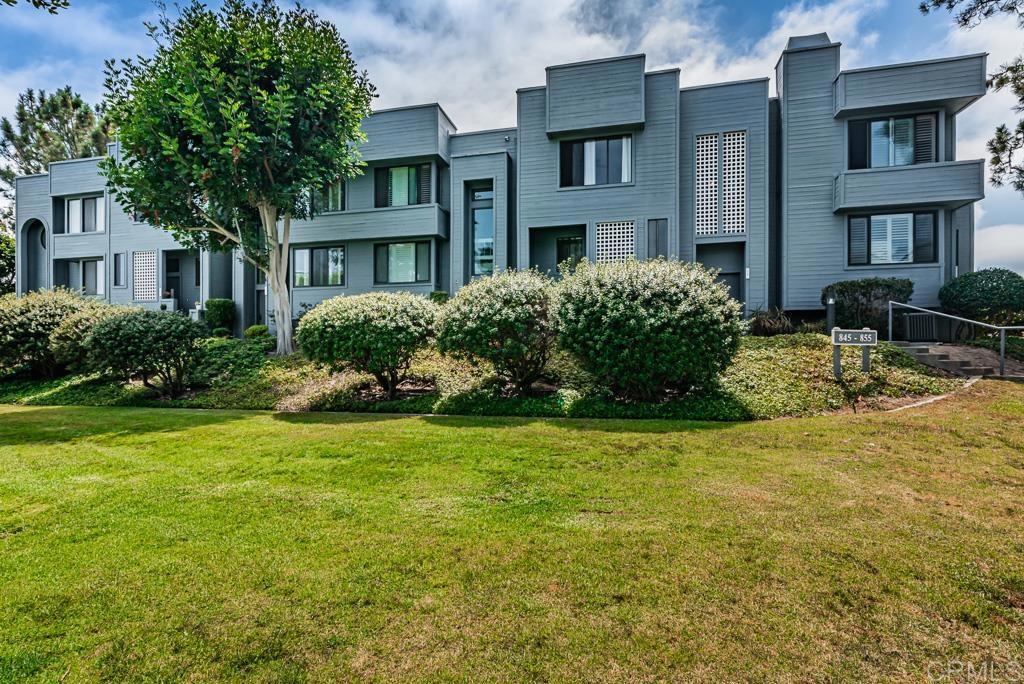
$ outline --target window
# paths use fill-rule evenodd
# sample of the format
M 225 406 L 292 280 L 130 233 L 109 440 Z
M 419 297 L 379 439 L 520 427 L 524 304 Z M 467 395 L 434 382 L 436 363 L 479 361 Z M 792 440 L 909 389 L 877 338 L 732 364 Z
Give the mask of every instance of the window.
M 716 133 L 697 135 L 695 141 L 695 231 L 697 236 L 712 236 L 722 234 L 744 234 L 746 230 L 747 131 L 730 131 L 720 134 Z
M 932 113 L 909 116 L 850 121 L 848 131 L 849 169 L 878 168 L 935 162 L 937 158 L 937 116 Z
M 630 221 L 620 222 L 597 222 L 596 227 L 596 262 L 622 260 L 635 255 L 634 240 L 634 222 Z
M 202 271 L 201 266 L 201 257 L 197 255 L 194 259 L 194 287 L 201 287 L 201 275 Z
M 101 258 L 100 260 L 90 260 L 80 262 L 80 284 L 81 290 L 84 295 L 95 296 L 103 296 L 105 293 L 105 274 L 103 266 L 104 262 Z
M 316 287 L 341 286 L 345 285 L 345 250 L 343 246 L 333 246 L 329 247 L 301 248 L 293 249 L 293 287 L 304 287 L 311 286 Z
M 631 182 L 631 136 L 624 136 L 568 141 L 561 141 L 560 146 L 560 187 L 572 187 L 625 183 Z
M 66 201 L 67 222 L 67 232 L 75 234 L 85 232 L 103 232 L 105 228 L 105 204 L 103 196 L 70 199 Z
M 923 212 L 912 214 L 897 214 L 862 216 L 854 216 L 849 219 L 848 255 L 848 265 L 876 265 L 937 262 L 938 252 L 937 218 L 935 212 Z
M 157 297 L 156 251 L 151 251 L 133 252 L 133 300 L 138 301 L 155 301 Z
M 648 258 L 664 257 L 668 256 L 668 219 L 651 219 L 647 221 L 648 235 Z
M 114 253 L 113 270 L 113 287 L 126 287 L 126 275 L 125 271 L 126 263 L 126 253 Z
M 572 269 L 585 258 L 584 239 L 582 236 L 556 237 L 556 263 L 561 264 L 564 262 L 568 262 L 570 270 Z
M 413 166 L 401 166 L 375 169 L 375 207 L 391 207 L 421 204 L 427 204 L 431 202 L 431 165 L 427 163 Z
M 346 185 L 344 181 L 337 181 L 328 185 L 317 192 L 313 196 L 315 212 L 333 212 L 344 211 L 346 207 Z
M 375 245 L 374 264 L 374 280 L 376 284 L 403 284 L 428 282 L 430 278 L 430 243 L 426 241 L 382 244 Z
M 495 234 L 493 200 L 493 187 L 491 182 L 470 188 L 470 240 L 472 271 L 473 276 L 489 275 L 493 273 L 494 267 L 494 254 Z

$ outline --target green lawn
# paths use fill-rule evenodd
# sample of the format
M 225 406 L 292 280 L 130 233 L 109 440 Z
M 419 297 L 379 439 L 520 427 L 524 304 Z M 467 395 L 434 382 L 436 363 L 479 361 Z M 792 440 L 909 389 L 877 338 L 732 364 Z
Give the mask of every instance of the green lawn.
M 1024 385 L 985 380 L 945 401 L 895 414 L 835 415 L 754 423 L 634 422 L 71 407 L 0 407 L 0 681 L 332 681 L 353 679 L 434 681 L 923 680 L 931 663 L 1024 660 Z

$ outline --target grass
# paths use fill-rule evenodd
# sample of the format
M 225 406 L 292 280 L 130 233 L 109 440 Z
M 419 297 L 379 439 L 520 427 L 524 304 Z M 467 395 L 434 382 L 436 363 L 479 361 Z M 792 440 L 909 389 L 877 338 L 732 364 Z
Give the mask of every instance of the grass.
M 553 391 L 529 398 L 507 397 L 488 371 L 447 360 L 430 351 L 421 354 L 411 368 L 413 390 L 397 401 L 387 401 L 370 391 L 372 378 L 356 373 L 331 374 L 296 356 L 280 359 L 265 357 L 261 343 L 226 340 L 211 341 L 199 378 L 203 388 L 188 397 L 171 402 L 154 400 L 149 391 L 138 385 L 125 386 L 92 376 L 75 376 L 48 381 L 10 380 L 0 383 L 0 402 L 28 405 L 102 405 L 342 411 L 363 412 L 629 418 L 679 418 L 709 420 L 743 420 L 810 415 L 847 408 L 878 408 L 893 399 L 951 392 L 958 384 L 920 365 L 897 348 L 884 343 L 872 352 L 872 372 L 860 373 L 859 349 L 844 349 L 845 383 L 836 383 L 832 377 L 831 344 L 825 335 L 801 334 L 767 338 L 745 337 L 739 353 L 717 386 L 657 403 L 632 403 L 615 401 L 563 355 L 552 364 L 549 383 Z
M 79 407 L 0 406 L 0 681 L 440 681 L 921 681 L 949 662 L 1003 665 L 1024 660 L 1024 431 L 1024 385 L 984 381 L 941 402 L 895 414 L 836 415 L 750 423 L 559 420 L 267 413 Z

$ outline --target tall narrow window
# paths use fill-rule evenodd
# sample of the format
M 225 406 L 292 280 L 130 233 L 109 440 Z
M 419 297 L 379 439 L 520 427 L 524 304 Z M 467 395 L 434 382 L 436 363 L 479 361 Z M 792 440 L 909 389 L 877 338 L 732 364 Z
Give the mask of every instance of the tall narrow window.
M 126 257 L 125 253 L 114 253 L 113 270 L 113 287 L 124 287 L 126 284 L 126 275 L 125 271 L 126 263 Z
M 344 181 L 338 181 L 329 184 L 314 194 L 314 210 L 320 212 L 336 212 L 345 210 L 345 199 L 346 185 Z
M 471 233 L 469 242 L 471 251 L 472 271 L 473 276 L 489 275 L 493 273 L 494 267 L 494 256 L 495 234 L 493 199 L 494 194 L 492 184 L 488 182 L 470 187 L 470 221 Z
M 66 205 L 68 233 L 82 233 L 82 199 L 72 199 L 67 201 Z
M 293 280 L 293 286 L 298 287 L 305 287 L 310 285 L 310 249 L 295 249 L 293 252 L 293 262 L 292 266 Z
M 400 166 L 375 169 L 374 177 L 375 189 L 375 207 L 392 207 L 432 203 L 432 194 L 431 165 L 427 163 L 413 166 Z
M 651 219 L 647 221 L 648 237 L 648 258 L 664 257 L 668 256 L 668 219 Z
M 717 134 L 697 135 L 695 142 L 696 157 L 695 162 L 695 227 L 697 235 L 713 235 L 718 233 L 718 204 L 719 138 Z
M 560 142 L 560 187 L 570 187 L 627 183 L 631 181 L 631 135 L 582 140 L 564 141 Z
M 407 284 L 428 282 L 430 278 L 430 243 L 426 241 L 381 244 L 375 245 L 374 262 L 374 279 L 376 284 Z
M 82 293 L 89 296 L 105 296 L 105 278 L 104 261 L 100 259 L 98 260 L 89 260 L 80 262 L 80 270 L 81 280 L 80 285 Z
M 198 288 L 201 286 L 201 278 L 202 270 L 201 266 L 202 262 L 200 256 L 196 256 L 194 259 L 194 286 Z

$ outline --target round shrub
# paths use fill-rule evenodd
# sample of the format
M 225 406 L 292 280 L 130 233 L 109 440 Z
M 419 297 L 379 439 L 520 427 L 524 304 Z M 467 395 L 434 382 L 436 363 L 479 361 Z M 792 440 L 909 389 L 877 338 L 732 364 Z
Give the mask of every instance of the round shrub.
M 245 329 L 244 336 L 247 339 L 256 339 L 269 337 L 269 330 L 268 325 L 258 324 L 256 325 L 252 325 Z
M 181 395 L 201 356 L 202 342 L 206 335 L 205 326 L 180 314 L 138 309 L 133 309 L 104 319 L 95 324 L 84 342 L 89 366 L 95 371 L 113 373 L 125 379 L 138 375 L 145 386 L 155 389 L 163 396 L 173 398 Z M 159 385 L 151 384 L 152 377 L 159 379 Z
M 476 362 L 482 360 L 490 362 L 499 376 L 514 387 L 518 394 L 526 393 L 543 372 L 550 356 L 555 340 L 554 313 L 554 290 L 550 279 L 534 270 L 503 272 L 475 280 L 461 289 L 442 309 L 438 320 L 437 345 L 439 351 L 452 357 Z
M 682 389 L 708 385 L 732 360 L 744 331 L 740 305 L 729 297 L 727 286 L 715 281 L 714 273 L 700 265 L 660 259 L 642 262 L 633 260 L 595 264 L 583 262 L 559 284 L 557 300 L 557 326 L 560 345 L 575 358 L 576 362 L 617 395 L 649 401 L 671 385 Z
M 64 371 L 64 367 L 54 356 L 50 346 L 50 335 L 69 316 L 84 309 L 98 307 L 99 303 L 62 288 L 28 293 L 21 297 L 6 295 L 0 299 L 0 367 L 11 369 L 21 368 L 31 374 L 54 377 Z
M 231 329 L 234 323 L 235 309 L 235 304 L 233 300 L 224 298 L 212 298 L 205 301 L 205 310 L 204 319 L 208 326 L 212 329 L 224 328 Z
M 226 327 L 216 327 L 211 332 L 211 336 L 221 338 L 226 338 L 231 336 L 231 331 Z
M 301 318 L 296 335 L 299 345 L 309 358 L 337 370 L 347 367 L 372 374 L 391 400 L 396 397 L 398 385 L 404 378 L 414 354 L 426 345 L 433 332 L 437 306 L 426 298 L 407 293 L 370 293 L 354 296 L 339 296 L 323 301 Z
M 107 318 L 125 313 L 132 309 L 128 307 L 98 303 L 93 306 L 88 306 L 67 316 L 54 330 L 49 337 L 50 349 L 57 363 L 73 371 L 85 371 L 88 367 L 86 360 L 87 353 L 84 342 L 94 325 Z
M 939 299 L 944 309 L 951 313 L 967 318 L 995 325 L 1015 325 L 1024 323 L 1024 277 L 1010 270 L 1001 268 L 991 268 L 964 274 L 952 280 L 939 290 Z
M 913 294 L 914 286 L 910 279 L 900 278 L 864 278 L 837 282 L 823 288 L 820 301 L 822 305 L 827 307 L 828 298 L 832 297 L 835 301 L 835 325 L 844 328 L 872 328 L 884 334 L 888 331 L 888 301 L 909 302 Z

